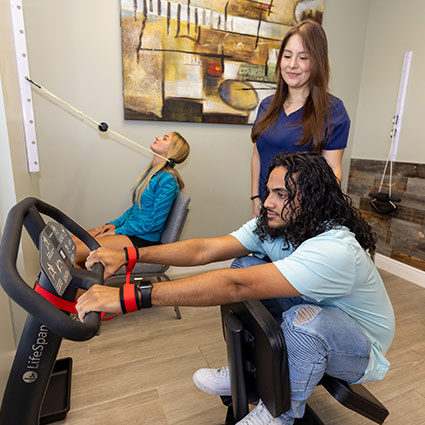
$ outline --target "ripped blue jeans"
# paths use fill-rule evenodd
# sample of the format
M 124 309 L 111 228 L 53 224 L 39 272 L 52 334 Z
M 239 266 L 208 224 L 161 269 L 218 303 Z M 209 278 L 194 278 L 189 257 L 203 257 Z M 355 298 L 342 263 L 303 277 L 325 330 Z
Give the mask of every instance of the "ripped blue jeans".
M 303 417 L 306 401 L 325 373 L 343 380 L 349 383 L 353 383 L 360 379 L 366 369 L 369 362 L 370 350 L 370 341 L 355 321 L 340 309 L 332 306 L 323 306 L 306 301 L 301 297 L 261 300 L 280 324 L 285 337 L 287 352 L 291 394 L 291 408 L 279 417 L 284 425 L 292 425 L 295 418 Z M 231 268 L 243 268 L 266 263 L 267 262 L 252 256 L 235 259 Z

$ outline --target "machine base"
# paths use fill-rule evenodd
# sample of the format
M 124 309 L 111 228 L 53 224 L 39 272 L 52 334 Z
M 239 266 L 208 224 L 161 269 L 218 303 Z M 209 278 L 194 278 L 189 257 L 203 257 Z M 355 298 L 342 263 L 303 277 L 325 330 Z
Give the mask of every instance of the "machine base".
M 40 417 L 40 425 L 50 424 L 64 419 L 70 409 L 70 396 L 71 384 L 72 362 L 72 358 L 70 357 L 60 359 L 56 360 L 49 383 L 42 405 Z

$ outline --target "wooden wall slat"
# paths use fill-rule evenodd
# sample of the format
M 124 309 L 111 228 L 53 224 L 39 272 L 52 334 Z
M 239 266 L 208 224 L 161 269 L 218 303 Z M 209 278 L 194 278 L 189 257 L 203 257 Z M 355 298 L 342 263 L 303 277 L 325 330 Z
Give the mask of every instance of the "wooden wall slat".
M 407 183 L 406 192 L 421 194 L 425 197 L 425 179 L 415 178 L 408 177 Z
M 358 207 L 377 235 L 377 252 L 425 271 L 425 164 L 403 163 L 399 162 L 393 163 L 393 170 L 391 192 L 393 197 L 402 199 L 400 203 L 395 203 L 397 209 L 393 213 L 385 215 L 377 213 L 370 204 L 372 199 L 368 193 L 378 193 L 385 161 L 353 159 L 351 161 L 347 193 L 352 198 L 354 207 Z M 389 181 L 389 167 L 382 186 L 382 193 L 388 193 Z

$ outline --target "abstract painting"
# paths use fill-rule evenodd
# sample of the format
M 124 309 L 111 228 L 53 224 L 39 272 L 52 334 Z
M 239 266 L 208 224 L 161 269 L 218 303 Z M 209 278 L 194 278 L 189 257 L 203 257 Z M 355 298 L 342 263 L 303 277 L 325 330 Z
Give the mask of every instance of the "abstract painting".
M 124 117 L 129 120 L 180 121 L 214 123 L 249 124 L 254 121 L 259 104 L 263 98 L 274 93 L 276 63 L 281 41 L 288 29 L 304 18 L 309 17 L 321 22 L 325 0 L 177 0 L 173 1 L 159 0 L 121 0 L 122 55 L 123 65 Z

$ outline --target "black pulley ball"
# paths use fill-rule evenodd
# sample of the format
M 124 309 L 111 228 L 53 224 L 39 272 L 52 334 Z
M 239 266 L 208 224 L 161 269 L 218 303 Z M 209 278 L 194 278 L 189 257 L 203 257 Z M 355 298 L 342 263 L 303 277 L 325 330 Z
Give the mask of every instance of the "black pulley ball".
M 175 160 L 173 158 L 169 158 L 168 161 L 168 165 L 172 168 L 174 168 L 175 164 L 176 164 Z
M 101 122 L 98 127 L 100 131 L 105 132 L 108 130 L 108 124 L 104 122 Z

